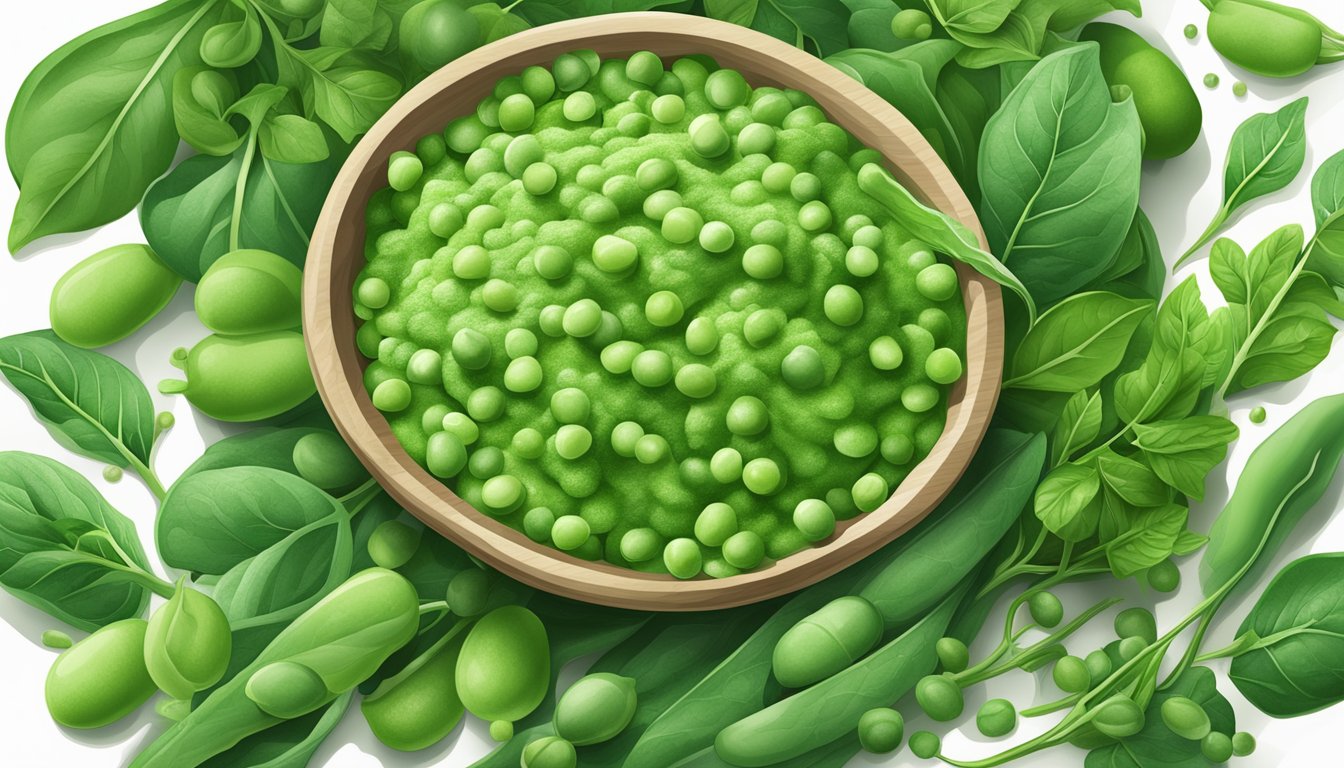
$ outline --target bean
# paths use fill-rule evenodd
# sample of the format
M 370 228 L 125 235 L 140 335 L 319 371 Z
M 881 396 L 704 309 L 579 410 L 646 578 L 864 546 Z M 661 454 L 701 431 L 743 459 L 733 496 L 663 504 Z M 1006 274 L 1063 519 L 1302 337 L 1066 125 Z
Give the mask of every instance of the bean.
M 763 496 L 775 493 L 782 487 L 784 480 L 782 470 L 776 462 L 769 458 L 757 458 L 747 462 L 742 471 L 742 481 L 748 490 L 755 494 Z
M 670 574 L 679 579 L 687 579 L 692 578 L 700 573 L 703 565 L 703 558 L 699 547 L 693 539 L 685 538 L 678 538 L 671 541 L 665 546 L 663 554 L 664 564 Z
M 1140 35 L 1120 25 L 1105 23 L 1094 23 L 1086 26 L 1080 34 L 1080 40 L 1095 41 L 1100 45 L 1100 66 L 1107 83 L 1113 86 L 1122 85 L 1130 88 L 1145 138 L 1143 156 L 1148 159 L 1163 159 L 1181 155 L 1192 146 L 1201 131 L 1203 115 L 1199 100 L 1183 72 L 1166 54 L 1150 45 Z
M 245 686 L 245 695 L 262 711 L 271 716 L 283 719 L 293 719 L 315 710 L 330 699 L 330 694 L 320 676 L 312 669 L 304 664 L 288 660 L 281 660 L 262 666 L 248 677 Z
M 144 663 L 156 686 L 175 699 L 190 699 L 195 693 L 216 684 L 224 675 L 230 658 L 232 643 L 229 621 L 217 603 L 204 593 L 187 587 L 184 579 L 179 582 L 172 598 L 153 613 L 148 623 L 144 640 Z
M 403 15 L 400 23 L 398 40 L 401 47 L 421 70 L 433 72 L 481 43 L 481 29 L 476 17 L 450 0 L 425 0 L 413 6 Z
M 1303 11 L 1263 0 L 1221 0 L 1211 9 L 1207 29 L 1209 42 L 1219 54 L 1238 66 L 1262 76 L 1284 78 L 1297 76 L 1307 71 L 1322 60 L 1323 40 L 1328 35 L 1337 40 L 1340 36 L 1311 15 Z
M 1233 755 L 1240 757 L 1245 757 L 1250 755 L 1256 750 L 1256 740 L 1254 736 L 1247 732 L 1237 732 L 1232 737 Z
M 798 622 L 781 637 L 774 650 L 772 666 L 776 679 L 786 687 L 801 688 L 831 676 L 850 666 L 873 648 L 881 637 L 883 629 L 882 618 L 869 600 L 856 596 L 844 596 L 834 600 Z
M 1210 732 L 1200 742 L 1201 752 L 1206 759 L 1215 764 L 1221 764 L 1227 762 L 1235 753 L 1231 739 L 1225 733 Z
M 455 679 L 458 692 L 466 709 L 482 719 L 515 721 L 529 714 L 541 703 L 549 686 L 550 663 L 549 644 L 545 627 L 534 613 L 520 606 L 512 605 L 498 608 L 481 618 L 467 636 L 457 663 Z
M 826 375 L 825 365 L 819 352 L 811 345 L 799 344 L 782 359 L 780 366 L 781 377 L 790 387 L 802 391 L 814 389 L 825 383 Z
M 1161 718 L 1166 726 L 1180 737 L 1194 741 L 1201 740 L 1210 733 L 1211 725 L 1208 715 L 1200 705 L 1187 697 L 1175 696 L 1165 699 L 1160 708 Z
M 385 745 L 401 751 L 415 751 L 427 748 L 443 740 L 454 728 L 464 715 L 464 707 L 456 692 L 455 671 L 462 643 L 460 634 L 452 631 L 396 674 L 380 683 L 376 689 L 361 699 L 361 712 L 374 735 Z
M 977 728 L 985 736 L 995 738 L 1006 736 L 1014 730 L 1017 724 L 1018 713 L 1012 703 L 1005 698 L 988 699 L 980 708 L 976 717 Z
M 531 742 L 524 747 L 521 757 L 521 768 L 574 768 L 577 764 L 577 756 L 574 746 L 562 738 L 555 736 L 546 736 Z
M 81 729 L 99 728 L 121 719 L 142 705 L 157 690 L 144 662 L 144 642 L 148 625 L 143 619 L 126 619 L 102 627 L 57 657 L 46 678 L 45 689 L 46 705 L 53 719 L 63 726 Z
M 199 281 L 194 298 L 196 312 L 202 323 L 214 332 L 225 335 L 245 335 L 298 328 L 301 322 L 302 271 L 291 262 L 273 253 L 252 249 L 242 249 L 225 254 L 212 264 Z M 360 295 L 366 294 L 371 281 L 366 279 L 361 285 Z M 363 300 L 371 308 L 379 308 Z
M 1097 650 L 1088 654 L 1084 660 L 1089 676 L 1092 681 L 1101 681 L 1110 676 L 1113 667 L 1110 656 L 1103 650 Z
M 947 722 L 955 719 L 961 715 L 964 709 L 964 700 L 960 686 L 949 677 L 942 675 L 929 675 L 920 680 L 915 689 L 916 700 L 921 708 L 931 719 L 941 722 Z
M 515 732 L 515 728 L 512 722 L 506 721 L 495 721 L 489 724 L 488 731 L 491 739 L 497 742 L 505 742 L 513 738 Z
M 708 504 L 698 517 L 694 525 L 695 538 L 708 547 L 721 547 L 734 534 L 738 531 L 737 519 L 736 514 L 732 507 L 722 502 Z
M 1180 582 L 1180 572 L 1176 565 L 1170 560 L 1164 560 L 1148 570 L 1146 576 L 1148 584 L 1156 591 L 1163 593 L 1170 593 L 1176 590 Z
M 556 734 L 576 746 L 583 746 L 609 741 L 621 733 L 633 719 L 638 704 L 634 679 L 610 673 L 594 673 L 579 679 L 567 689 L 556 704 L 553 721 Z
M 717 114 L 710 113 L 700 115 L 693 119 L 688 127 L 688 132 L 692 148 L 703 157 L 710 159 L 718 157 L 727 152 L 730 147 L 730 138 Z
M 302 334 L 292 331 L 279 331 L 242 337 L 209 336 L 193 347 L 189 353 L 176 354 L 173 363 L 185 371 L 187 380 L 164 380 L 159 385 L 160 392 L 167 394 L 184 394 L 193 406 L 208 416 L 222 421 L 241 422 L 262 420 L 279 415 L 296 407 L 315 394 L 316 388 L 308 362 Z
M 69 635 L 62 631 L 58 630 L 47 630 L 42 633 L 41 640 L 43 645 L 48 648 L 57 649 L 67 649 L 72 647 L 73 643 Z
M 1121 639 L 1118 646 L 1118 653 L 1123 660 L 1128 661 L 1138 656 L 1144 649 L 1148 647 L 1148 643 L 1143 638 L 1134 636 Z
M 858 724 L 858 735 L 860 743 L 864 750 L 874 754 L 885 754 L 895 751 L 901 744 L 904 732 L 904 721 L 900 713 L 890 708 L 874 708 L 864 713 L 860 718 Z
M 78 347 L 89 348 L 105 346 L 130 336 L 154 317 L 169 303 L 183 280 L 165 265 L 146 244 L 127 244 L 105 249 L 76 264 L 57 281 L 50 300 L 49 313 L 52 330 L 63 340 Z
M 334 432 L 321 430 L 303 436 L 295 444 L 292 453 L 292 460 L 299 475 L 317 487 L 330 491 L 345 489 L 368 478 L 368 473 L 341 437 Z
M 1052 593 L 1045 591 L 1040 591 L 1032 594 L 1028 601 L 1028 608 L 1034 622 L 1043 628 L 1052 628 L 1058 626 L 1063 617 L 1063 606 L 1059 598 Z
M 388 169 L 388 182 L 393 189 L 402 192 L 411 190 L 421 179 L 424 169 L 423 164 L 419 157 L 410 152 L 399 151 L 392 154 L 389 160 Z
M 1211 89 L 1216 89 L 1220 82 L 1220 77 L 1214 73 L 1209 73 L 1204 76 L 1203 81 L 1206 88 Z

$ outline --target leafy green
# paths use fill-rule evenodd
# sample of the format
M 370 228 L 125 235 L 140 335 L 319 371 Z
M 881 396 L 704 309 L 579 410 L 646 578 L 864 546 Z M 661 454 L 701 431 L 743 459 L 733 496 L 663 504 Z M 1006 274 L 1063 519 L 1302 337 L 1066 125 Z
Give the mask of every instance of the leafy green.
M 380 51 L 385 50 L 391 45 L 395 31 L 395 20 L 393 14 L 377 0 L 327 0 L 326 9 L 322 16 L 318 42 L 323 46 Z
M 1003 386 L 1068 393 L 1094 386 L 1119 364 L 1138 324 L 1151 314 L 1155 305 L 1153 301 L 1127 299 L 1119 295 L 1103 292 L 1086 292 L 1071 296 L 1044 313 L 1026 335 L 1014 355 L 1009 375 Z
M 1115 388 L 1116 412 L 1127 423 L 1144 423 L 1149 421 L 1181 418 L 1191 414 L 1207 381 L 1221 366 L 1217 356 L 1223 351 L 1201 298 L 1195 278 L 1189 278 L 1169 294 L 1158 311 L 1152 345 L 1139 368 L 1118 377 Z
M 87 480 L 74 471 L 51 459 L 21 452 L 0 452 L 0 559 L 0 585 L 19 598 L 80 629 L 90 631 L 116 620 L 142 615 L 155 581 L 148 573 L 148 564 L 133 522 L 111 507 Z
M 1055 427 L 1051 442 L 1051 466 L 1060 464 L 1096 440 L 1100 433 L 1102 417 L 1102 399 L 1099 392 L 1089 393 L 1081 389 L 1069 398 Z
M 235 768 L 242 765 L 251 768 L 305 768 L 311 763 L 313 756 L 340 723 L 349 709 L 355 693 L 350 691 L 339 696 L 326 707 L 304 716 L 281 723 L 261 733 L 244 739 L 230 749 L 201 764 L 202 768 Z
M 1147 707 L 1144 726 L 1140 732 L 1117 742 L 1091 750 L 1085 759 L 1084 768 L 1148 768 L 1158 766 L 1165 768 L 1210 768 L 1213 764 L 1203 756 L 1199 742 L 1184 738 L 1171 731 L 1161 716 L 1162 703 L 1173 697 L 1184 697 L 1195 701 L 1209 716 L 1212 730 L 1229 735 L 1236 730 L 1235 715 L 1231 704 L 1217 691 L 1215 675 L 1206 667 L 1194 667 L 1185 671 L 1168 686 L 1157 692 Z
M 1140 166 L 1140 126 L 1132 101 L 1113 103 L 1099 67 L 1097 46 L 1089 43 L 1052 54 L 1035 67 L 1007 99 L 985 128 L 979 162 L 979 177 L 983 192 L 980 213 L 993 253 L 1021 279 L 1039 303 L 1051 302 L 1068 295 L 1104 271 L 1123 242 L 1138 203 Z
M 1144 454 L 1156 474 L 1169 484 L 1186 495 L 1196 499 L 1203 499 L 1204 478 L 1226 455 L 1227 447 L 1238 435 L 1238 428 L 1225 418 L 1211 415 L 1196 415 L 1177 420 L 1152 422 L 1133 426 L 1136 434 L 1135 444 Z
M 704 9 L 707 16 L 754 29 L 801 48 L 809 42 L 818 56 L 826 56 L 849 47 L 848 32 L 849 11 L 841 2 L 816 3 L 809 0 L 704 0 Z
M 333 498 L 300 478 L 279 470 L 259 467 L 231 467 L 196 473 L 174 484 L 162 505 L 156 527 L 157 542 L 162 559 L 168 565 L 197 573 L 223 574 L 242 562 L 259 554 L 296 531 L 344 510 Z
M 207 447 L 202 456 L 188 466 L 176 482 L 181 483 L 186 478 L 209 470 L 243 466 L 264 467 L 283 471 L 295 475 L 299 475 L 292 458 L 294 447 L 301 438 L 323 430 L 307 427 L 292 427 L 288 428 L 260 427 L 223 438 Z
M 1311 188 L 1314 215 L 1317 229 L 1307 256 L 1313 269 L 1323 275 L 1335 286 L 1344 286 L 1344 150 L 1332 156 L 1321 164 L 1313 176 Z
M 1095 289 L 1109 291 L 1131 298 L 1161 299 L 1167 273 L 1166 267 L 1156 235 L 1149 220 L 1142 210 L 1138 209 L 1126 237 L 1112 262 L 1089 286 Z
M 1023 283 L 993 255 L 981 249 L 976 237 L 967 227 L 946 214 L 925 206 L 880 166 L 870 163 L 861 168 L 858 173 L 859 188 L 884 206 L 901 225 L 911 232 L 912 236 L 929 244 L 953 259 L 966 264 L 984 276 L 1010 289 L 1021 298 L 1031 317 L 1035 316 L 1035 302 Z
M 1256 114 L 1244 122 L 1233 132 L 1223 173 L 1223 203 L 1214 218 L 1192 246 L 1177 260 L 1177 267 L 1186 261 L 1221 230 L 1233 214 L 1253 200 L 1284 188 L 1298 175 L 1304 162 L 1306 149 L 1305 120 L 1308 99 L 1303 97 L 1272 113 Z
M 1116 578 L 1127 578 L 1158 564 L 1172 555 L 1177 541 L 1187 522 L 1188 510 L 1183 506 L 1173 503 L 1157 507 L 1142 508 L 1112 537 L 1107 535 L 1106 552 L 1107 560 Z
M 176 133 L 169 105 L 172 80 L 177 69 L 197 63 L 201 36 L 220 15 L 221 0 L 169 0 L 153 8 L 94 29 L 59 48 L 40 63 L 23 82 L 11 108 L 5 136 L 5 148 L 11 172 L 21 187 L 9 233 L 9 248 L 13 252 L 41 236 L 83 230 L 113 221 L 133 209 L 150 183 L 167 169 L 176 151 Z
M 1066 541 L 1084 541 L 1095 533 L 1099 519 L 1100 507 L 1097 501 L 1100 488 L 1100 474 L 1093 464 L 1064 464 L 1054 469 L 1040 482 L 1035 495 L 1035 513 L 1047 529 Z
M 50 330 L 40 330 L 0 339 L 0 374 L 29 402 L 38 418 L 47 425 L 57 441 L 74 452 L 119 467 L 133 466 L 155 489 L 158 484 L 148 466 L 154 440 L 154 410 L 145 386 L 130 370 L 112 358 L 97 352 L 79 348 L 62 341 Z
M 1003 24 L 1006 18 L 1019 4 L 1022 0 L 929 0 L 928 6 L 937 20 L 945 29 L 969 33 L 987 33 L 996 30 Z
M 1111 10 L 1125 10 L 1136 16 L 1142 15 L 1139 0 L 1018 0 L 1004 17 L 1001 24 L 984 31 L 971 31 L 956 23 L 946 27 L 947 32 L 966 47 L 959 55 L 958 61 L 967 67 L 986 68 L 1017 62 L 1032 62 L 1057 49 L 1062 40 L 1057 33 L 1069 31 Z M 975 4 L 975 0 L 971 0 L 963 5 Z
M 1242 624 L 1229 676 L 1243 695 L 1261 711 L 1274 717 L 1297 717 L 1344 701 L 1344 553 L 1308 555 L 1289 564 L 1270 583 Z

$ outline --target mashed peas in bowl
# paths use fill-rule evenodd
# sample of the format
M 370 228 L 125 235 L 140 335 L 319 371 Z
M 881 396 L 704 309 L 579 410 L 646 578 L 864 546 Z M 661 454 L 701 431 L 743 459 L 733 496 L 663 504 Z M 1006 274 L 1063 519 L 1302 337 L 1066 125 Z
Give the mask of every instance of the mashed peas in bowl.
M 841 522 L 875 510 L 931 450 L 944 430 L 950 392 L 966 368 L 967 315 L 956 270 L 860 185 L 860 170 L 879 159 L 800 91 L 751 86 L 740 73 L 698 56 L 665 60 L 648 51 L 604 60 L 591 51 L 576 51 L 502 79 L 473 112 L 389 159 L 386 187 L 373 194 L 366 213 L 366 262 L 354 283 L 357 349 L 369 361 L 363 383 L 408 454 L 475 508 L 535 541 L 581 558 L 683 578 L 726 577 L 749 571 L 828 539 Z

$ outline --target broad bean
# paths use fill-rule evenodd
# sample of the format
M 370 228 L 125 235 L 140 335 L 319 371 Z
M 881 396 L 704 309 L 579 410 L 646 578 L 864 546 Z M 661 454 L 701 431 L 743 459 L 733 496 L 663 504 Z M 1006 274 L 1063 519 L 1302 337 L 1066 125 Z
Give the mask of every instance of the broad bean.
M 143 651 L 145 665 L 158 688 L 176 699 L 188 699 L 197 692 L 212 686 L 222 678 L 227 668 L 232 648 L 232 638 L 228 619 L 217 603 L 209 596 L 187 586 L 183 578 L 170 600 L 155 611 L 148 622 Z
M 377 526 L 370 536 L 368 544 L 368 552 L 373 562 L 382 567 L 392 569 L 398 568 L 410 561 L 420 544 L 423 528 L 418 525 L 412 526 L 397 520 L 387 520 Z
M 844 596 L 834 600 L 800 621 L 781 637 L 774 651 L 772 662 L 775 677 L 784 687 L 801 688 L 831 676 L 848 667 L 872 649 L 881 637 L 883 630 L 882 617 L 868 600 L 857 596 Z
M 458 693 L 467 710 L 487 721 L 515 721 L 532 712 L 543 700 L 550 684 L 550 663 L 549 644 L 545 628 L 537 616 L 522 606 L 510 605 L 498 608 L 482 617 L 468 634 L 457 662 L 455 677 Z
M 384 681 L 361 702 L 361 712 L 376 737 L 387 746 L 402 751 L 415 751 L 429 747 L 445 738 L 462 718 L 465 711 L 455 686 L 455 671 L 462 643 L 459 633 L 450 633 L 394 676 Z
M 243 249 L 224 254 L 209 267 L 197 285 L 194 300 L 197 316 L 206 327 L 218 334 L 236 336 L 298 328 L 301 322 L 302 271 L 292 263 L 274 253 L 253 249 Z
M 1173 696 L 1162 703 L 1160 710 L 1161 717 L 1165 725 L 1180 737 L 1190 740 L 1200 740 L 1209 735 L 1211 728 L 1210 718 L 1204 709 L 1194 701 L 1184 696 Z
M 58 280 L 51 296 L 49 313 L 52 330 L 64 341 L 83 348 L 101 347 L 128 337 L 159 313 L 170 302 L 183 280 L 165 265 L 146 244 L 116 245 L 99 252 L 78 263 Z
M 146 702 L 156 689 L 144 662 L 144 645 L 147 623 L 141 619 L 127 619 L 104 626 L 57 657 L 46 678 L 45 689 L 46 704 L 53 719 L 63 726 L 82 729 L 98 728 L 119 720 Z
M 175 353 L 173 362 L 186 373 L 186 381 L 171 379 L 160 382 L 159 391 L 165 394 L 183 394 L 201 412 L 215 419 L 232 422 L 256 421 L 277 416 L 299 405 L 316 393 L 316 388 L 307 358 L 302 335 L 293 331 L 280 331 L 237 338 L 212 335 L 201 341 L 188 352 Z
M 556 705 L 553 720 L 555 733 L 576 746 L 583 746 L 608 741 L 622 732 L 633 719 L 637 705 L 635 681 L 631 678 L 609 673 L 594 673 L 581 678 L 567 689 Z
M 342 438 L 334 432 L 322 430 L 304 436 L 295 443 L 291 457 L 298 474 L 304 479 L 323 490 L 334 491 L 348 488 L 366 479 L 369 474 Z
M 246 697 L 265 713 L 281 719 L 292 719 L 315 710 L 331 698 L 321 677 L 312 669 L 306 665 L 287 660 L 281 660 L 262 667 L 248 677 L 244 689 Z
M 1097 42 L 1100 46 L 1100 66 L 1106 82 L 1112 86 L 1126 86 L 1131 90 L 1145 138 L 1143 156 L 1147 159 L 1164 159 L 1181 155 L 1193 145 L 1202 128 L 1202 110 L 1199 100 L 1184 73 L 1166 54 L 1150 45 L 1143 37 L 1125 27 L 1108 23 L 1092 23 L 1083 29 L 1080 40 Z
M 1264 0 L 1219 0 L 1211 9 L 1207 30 L 1208 39 L 1216 51 L 1234 64 L 1255 73 L 1269 77 L 1291 77 L 1304 73 L 1319 63 L 1326 63 L 1344 58 L 1344 36 L 1327 27 L 1312 15 L 1304 11 Z

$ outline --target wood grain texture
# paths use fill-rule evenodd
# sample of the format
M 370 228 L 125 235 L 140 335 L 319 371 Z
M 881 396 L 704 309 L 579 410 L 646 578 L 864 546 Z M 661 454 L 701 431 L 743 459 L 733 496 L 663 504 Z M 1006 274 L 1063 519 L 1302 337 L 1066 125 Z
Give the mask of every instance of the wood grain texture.
M 357 145 L 332 187 L 314 233 L 305 270 L 304 332 L 318 389 L 336 425 L 373 476 L 407 510 L 475 556 L 513 578 L 555 594 L 615 607 L 667 611 L 718 609 L 751 603 L 800 589 L 862 559 L 912 527 L 934 509 L 961 476 L 982 439 L 998 397 L 1003 360 L 1003 306 L 999 285 L 958 264 L 968 321 L 966 374 L 952 389 L 945 430 L 929 456 L 919 464 L 879 509 L 841 524 L 832 538 L 757 570 L 729 578 L 680 581 L 665 575 L 641 573 L 606 563 L 586 562 L 534 541 L 469 506 L 408 456 L 368 397 L 361 378 L 365 362 L 355 347 L 352 283 L 364 261 L 364 214 L 372 193 L 386 184 L 386 164 L 392 152 L 412 149 L 418 139 L 473 109 L 501 78 L 575 49 L 591 48 L 606 57 L 650 49 L 669 61 L 687 53 L 709 54 L 724 66 L 738 69 L 752 85 L 796 88 L 813 96 L 830 118 L 884 156 L 888 169 L 920 199 L 967 224 L 988 248 L 974 209 L 934 150 L 905 117 L 869 90 L 823 62 L 774 38 L 735 25 L 687 15 L 650 12 L 610 15 L 547 25 L 505 38 L 465 55 L 427 78 L 401 99 Z

